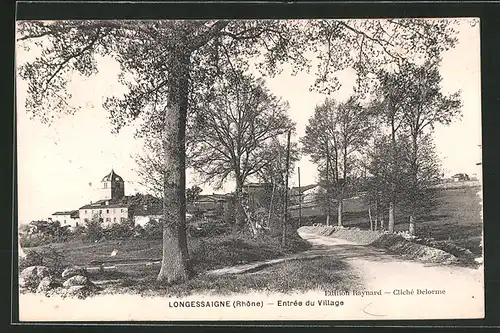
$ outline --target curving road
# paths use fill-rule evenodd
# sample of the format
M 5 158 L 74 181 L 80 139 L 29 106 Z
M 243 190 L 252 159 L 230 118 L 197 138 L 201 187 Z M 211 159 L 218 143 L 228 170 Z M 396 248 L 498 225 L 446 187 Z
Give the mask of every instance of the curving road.
M 476 269 L 454 266 L 440 266 L 433 264 L 427 264 L 411 260 L 407 260 L 398 256 L 390 254 L 382 249 L 359 245 L 344 240 L 304 233 L 299 230 L 299 235 L 313 245 L 310 254 L 332 255 L 345 261 L 357 272 L 364 282 L 365 288 L 376 289 L 402 285 L 407 288 L 414 285 L 420 285 L 425 282 L 431 283 L 434 288 L 460 288 L 464 290 L 482 290 L 483 278 L 483 267 Z
M 299 230 L 299 235 L 313 245 L 310 254 L 319 254 L 331 256 L 344 260 L 362 280 L 365 290 L 380 290 L 388 296 L 399 296 L 387 298 L 394 304 L 384 301 L 373 306 L 380 308 L 370 310 L 376 312 L 387 313 L 389 307 L 412 306 L 415 310 L 428 308 L 430 303 L 425 303 L 432 300 L 432 305 L 445 312 L 462 313 L 464 317 L 481 317 L 484 312 L 484 270 L 483 266 L 477 269 L 454 266 L 440 266 L 406 259 L 393 255 L 382 249 L 357 244 L 343 240 L 306 233 Z M 445 295 L 421 294 L 413 298 L 411 302 L 395 302 L 405 297 L 412 297 L 417 295 L 418 291 L 444 291 Z M 413 295 L 409 294 L 413 291 Z

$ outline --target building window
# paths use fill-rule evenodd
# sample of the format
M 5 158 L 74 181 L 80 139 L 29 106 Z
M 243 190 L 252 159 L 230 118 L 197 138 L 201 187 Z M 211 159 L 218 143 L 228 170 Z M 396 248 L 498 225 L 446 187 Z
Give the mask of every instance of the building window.
M 109 209 L 108 210 L 107 208 L 106 213 L 109 214 Z
M 87 210 L 85 210 L 84 213 L 87 214 Z
M 109 218 L 110 217 L 106 218 L 106 222 L 110 222 L 112 220 Z
M 107 182 L 104 183 L 104 187 L 106 190 L 107 186 Z
M 86 218 L 85 217 L 84 222 L 89 222 L 89 220 L 90 219 Z
M 121 217 L 120 220 L 121 222 L 125 222 L 126 219 L 123 217 Z
M 125 212 L 124 211 L 124 209 L 121 209 L 121 213 Z
M 116 217 L 114 217 L 113 220 L 113 222 L 116 222 Z

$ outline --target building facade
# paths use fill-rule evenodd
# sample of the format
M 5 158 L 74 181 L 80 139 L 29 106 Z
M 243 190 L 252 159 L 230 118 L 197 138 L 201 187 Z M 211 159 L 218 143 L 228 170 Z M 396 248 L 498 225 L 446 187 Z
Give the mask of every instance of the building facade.
M 79 223 L 79 212 L 78 210 L 74 210 L 72 211 L 61 211 L 53 213 L 49 218 L 49 220 L 55 221 L 59 222 L 61 226 L 67 226 L 71 228 L 72 228 L 76 227 Z
M 108 226 L 115 223 L 121 223 L 126 222 L 129 217 L 129 206 L 125 203 L 111 203 L 110 200 L 99 200 L 99 201 L 84 206 L 79 209 L 80 222 L 84 224 L 89 221 L 93 219 L 97 219 L 101 222 L 103 226 Z
M 101 181 L 101 186 L 99 190 L 101 200 L 85 205 L 79 208 L 79 217 L 80 223 L 84 224 L 93 219 L 98 219 L 102 224 L 105 227 L 115 223 L 124 223 L 129 217 L 129 208 L 126 202 L 124 181 L 122 177 L 115 173 L 113 168 L 110 173 L 103 177 Z

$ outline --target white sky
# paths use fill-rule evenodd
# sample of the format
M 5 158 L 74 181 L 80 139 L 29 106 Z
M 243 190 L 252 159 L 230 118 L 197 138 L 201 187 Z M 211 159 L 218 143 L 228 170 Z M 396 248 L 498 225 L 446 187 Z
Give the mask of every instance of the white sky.
M 90 78 L 74 77 L 68 88 L 74 97 L 69 103 L 83 106 L 78 114 L 60 116 L 49 126 L 29 119 L 25 111 L 26 83 L 18 78 L 17 85 L 18 193 L 19 222 L 25 223 L 35 219 L 45 219 L 55 211 L 76 209 L 92 200 L 98 199 L 95 191 L 100 185 L 100 181 L 112 168 L 126 180 L 125 191 L 129 195 L 141 190 L 137 182 L 132 155 L 140 151 L 142 145 L 133 138 L 134 128 L 125 128 L 119 135 L 112 135 L 107 113 L 101 106 L 105 97 L 124 90 L 117 81 L 119 65 L 110 59 L 102 59 L 99 63 L 99 74 Z M 442 160 L 445 173 L 450 174 L 465 172 L 471 175 L 479 172 L 476 163 L 480 161 L 481 127 L 480 80 L 480 48 L 479 25 L 472 27 L 465 23 L 460 27 L 459 44 L 444 55 L 441 69 L 444 90 L 449 92 L 462 91 L 463 109 L 463 119 L 448 126 L 436 126 L 435 141 Z M 313 112 L 315 105 L 324 100 L 325 96 L 308 90 L 315 78 L 305 73 L 293 77 L 286 69 L 282 74 L 268 81 L 268 86 L 273 93 L 290 103 L 290 117 L 297 123 L 297 134 L 302 137 L 308 119 Z M 306 185 L 315 182 L 316 168 L 305 155 L 298 164 L 301 169 L 301 184 Z M 355 75 L 347 71 L 339 74 L 342 88 L 332 96 L 343 101 L 351 93 Z M 19 64 L 31 58 L 31 55 L 19 49 L 16 55 Z M 292 186 L 297 184 L 296 173 L 290 181 Z M 232 184 L 228 184 L 224 190 L 232 191 Z M 211 189 L 207 187 L 204 191 L 210 193 Z

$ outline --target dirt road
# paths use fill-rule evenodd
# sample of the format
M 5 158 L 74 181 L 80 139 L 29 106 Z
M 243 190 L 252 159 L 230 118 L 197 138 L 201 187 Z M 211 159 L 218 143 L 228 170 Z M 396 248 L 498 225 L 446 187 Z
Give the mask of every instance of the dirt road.
M 387 292 L 392 292 L 397 289 L 409 289 L 414 288 L 440 290 L 461 290 L 471 294 L 471 297 L 483 292 L 483 268 L 475 269 L 452 266 L 442 266 L 427 264 L 415 261 L 406 260 L 398 256 L 392 255 L 383 250 L 368 246 L 357 245 L 347 241 L 305 233 L 299 231 L 299 235 L 311 243 L 314 247 L 309 251 L 311 255 L 315 254 L 331 255 L 346 261 L 362 280 L 366 289 L 381 289 Z

